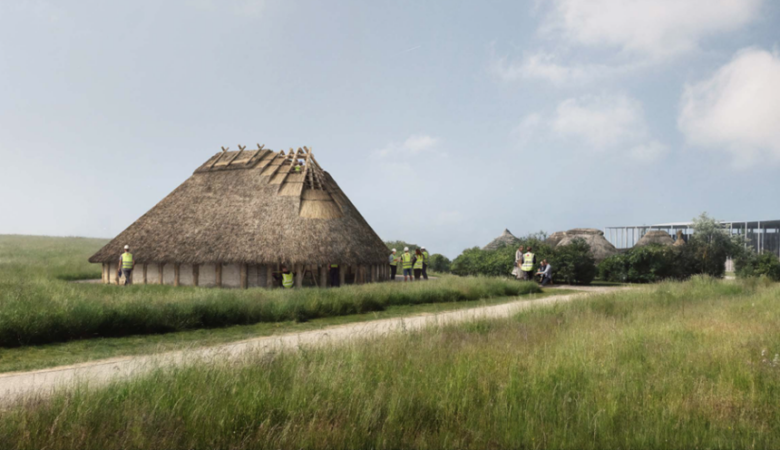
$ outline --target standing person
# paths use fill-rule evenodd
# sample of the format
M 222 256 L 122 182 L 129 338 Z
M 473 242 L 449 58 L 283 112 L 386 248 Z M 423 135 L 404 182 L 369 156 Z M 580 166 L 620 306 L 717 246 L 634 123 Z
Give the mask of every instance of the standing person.
M 534 253 L 532 251 L 532 247 L 528 247 L 527 252 L 523 256 L 521 265 L 521 269 L 523 273 L 523 280 L 529 281 L 533 279 L 533 272 L 536 262 Z
M 395 281 L 396 277 L 397 270 L 398 258 L 396 255 L 396 250 L 397 249 L 393 248 L 392 253 L 389 257 L 389 262 L 391 270 L 391 280 Z
M 119 284 L 119 280 L 122 274 L 125 276 L 125 280 L 124 285 L 132 285 L 132 274 L 134 267 L 135 263 L 132 252 L 131 254 L 129 245 L 124 245 L 124 253 L 120 256 L 119 261 L 119 267 L 117 275 L 117 284 Z
M 422 251 L 418 248 L 415 253 L 415 257 L 413 266 L 414 272 L 414 280 L 419 281 L 423 270 L 424 264 L 424 257 Z
M 422 271 L 422 275 L 425 280 L 428 280 L 427 269 L 429 262 L 429 254 L 425 247 L 421 247 L 422 254 L 423 260 Z
M 407 275 L 410 281 L 413 281 L 412 274 L 412 256 L 409 252 L 409 248 L 405 246 L 404 251 L 402 258 L 402 264 L 404 279 L 405 283 L 407 280 Z
M 282 270 L 281 275 L 283 288 L 288 289 L 293 288 L 294 284 L 294 274 L 289 270 L 287 266 L 282 266 Z
M 540 270 L 535 274 L 541 276 L 541 280 L 540 282 L 541 286 L 545 286 L 552 281 L 551 275 L 551 271 L 552 267 L 551 266 L 546 259 L 543 259 L 540 266 Z
M 522 265 L 524 248 L 521 244 L 516 252 L 515 257 L 515 269 L 513 272 L 518 280 L 521 279 L 522 275 L 521 267 Z
M 331 264 L 330 269 L 331 287 L 340 287 L 340 280 L 339 265 L 337 264 Z

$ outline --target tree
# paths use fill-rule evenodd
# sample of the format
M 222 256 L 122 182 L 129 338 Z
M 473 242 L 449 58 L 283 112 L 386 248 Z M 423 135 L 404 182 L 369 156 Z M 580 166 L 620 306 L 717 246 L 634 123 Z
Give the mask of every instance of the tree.
M 447 258 L 440 254 L 434 254 L 430 256 L 430 262 L 428 267 L 430 271 L 441 273 L 450 273 L 451 261 Z
M 394 241 L 385 241 L 385 245 L 387 246 L 388 250 L 388 254 L 394 248 L 400 253 L 402 253 L 405 247 L 409 247 L 410 252 L 414 253 L 419 246 L 415 244 L 411 244 L 404 241 L 396 240 Z
M 686 266 L 683 271 L 690 274 L 706 274 L 718 278 L 723 277 L 725 270 L 725 263 L 728 257 L 738 259 L 744 254 L 745 250 L 739 237 L 733 236 L 724 228 L 720 222 L 710 217 L 706 213 L 702 213 L 699 217 L 694 219 L 693 227 L 694 233 L 682 249 L 680 257 L 680 263 Z

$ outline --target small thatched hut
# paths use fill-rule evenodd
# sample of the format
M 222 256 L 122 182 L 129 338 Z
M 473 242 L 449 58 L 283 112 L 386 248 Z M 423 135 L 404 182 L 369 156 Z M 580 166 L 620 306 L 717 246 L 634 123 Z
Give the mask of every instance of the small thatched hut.
M 379 281 L 388 279 L 387 252 L 385 245 L 328 173 L 322 170 L 309 148 L 275 152 L 259 146 L 255 151 L 239 146 L 239 151 L 223 151 L 213 156 L 195 171 L 193 175 L 149 211 L 89 259 L 103 265 L 103 283 L 116 282 L 117 263 L 124 245 L 129 245 L 136 261 L 134 283 L 231 287 L 274 286 L 274 274 L 283 263 L 295 271 L 297 287 L 306 284 L 324 286 L 329 282 L 326 272 L 331 264 L 339 264 L 341 283 Z
M 670 246 L 674 244 L 672 237 L 665 231 L 661 230 L 653 230 L 647 232 L 635 245 L 635 247 L 641 247 L 653 244 L 657 244 L 666 246 Z
M 481 249 L 484 250 L 495 250 L 504 246 L 509 245 L 513 246 L 519 244 L 520 239 L 515 236 L 506 228 L 503 233 L 498 237 Z
M 597 263 L 619 252 L 604 236 L 604 233 L 599 229 L 578 228 L 562 232 L 553 233 L 550 237 L 547 242 L 554 246 L 564 246 L 570 244 L 576 238 L 582 238 L 590 247 L 590 251 Z M 553 244 L 553 237 L 558 241 L 557 244 Z

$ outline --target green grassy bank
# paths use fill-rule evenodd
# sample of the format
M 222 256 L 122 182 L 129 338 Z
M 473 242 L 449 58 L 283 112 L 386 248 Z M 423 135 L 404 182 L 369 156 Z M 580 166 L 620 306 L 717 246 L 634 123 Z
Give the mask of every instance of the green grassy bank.
M 99 278 L 99 270 L 86 264 L 86 258 L 96 248 L 99 241 L 73 238 L 48 238 L 1 236 L 0 241 L 0 347 L 15 347 L 93 338 L 166 333 L 188 330 L 270 322 L 305 321 L 319 318 L 350 315 L 383 310 L 392 306 L 464 301 L 522 295 L 542 292 L 535 284 L 493 278 L 449 277 L 422 283 L 385 283 L 343 287 L 338 289 L 267 290 L 263 289 L 235 290 L 161 286 L 152 285 L 125 287 L 68 283 L 64 280 L 95 276 L 89 271 L 94 271 Z
M 0 434 L 10 448 L 506 448 L 776 448 L 780 443 L 780 410 L 775 406 L 780 389 L 780 337 L 778 333 L 780 288 L 753 283 L 741 284 L 698 279 L 683 284 L 669 283 L 549 308 L 527 311 L 510 320 L 472 323 L 321 350 L 307 350 L 264 357 L 243 364 L 175 369 L 95 390 L 84 389 L 47 400 L 38 400 L 0 414 Z

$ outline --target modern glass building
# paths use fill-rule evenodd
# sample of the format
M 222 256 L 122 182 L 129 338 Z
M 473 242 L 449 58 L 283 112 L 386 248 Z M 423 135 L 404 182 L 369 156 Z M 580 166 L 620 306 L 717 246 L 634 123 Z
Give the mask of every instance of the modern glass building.
M 721 224 L 733 234 L 742 237 L 745 246 L 749 246 L 760 252 L 771 252 L 780 256 L 780 219 L 776 220 L 721 221 Z M 683 239 L 687 240 L 689 236 L 693 234 L 693 222 L 676 222 L 651 225 L 619 226 L 611 226 L 604 229 L 605 236 L 617 249 L 624 249 L 633 247 L 643 235 L 652 230 L 660 230 L 667 231 L 673 239 L 677 239 L 677 232 L 681 230 Z

